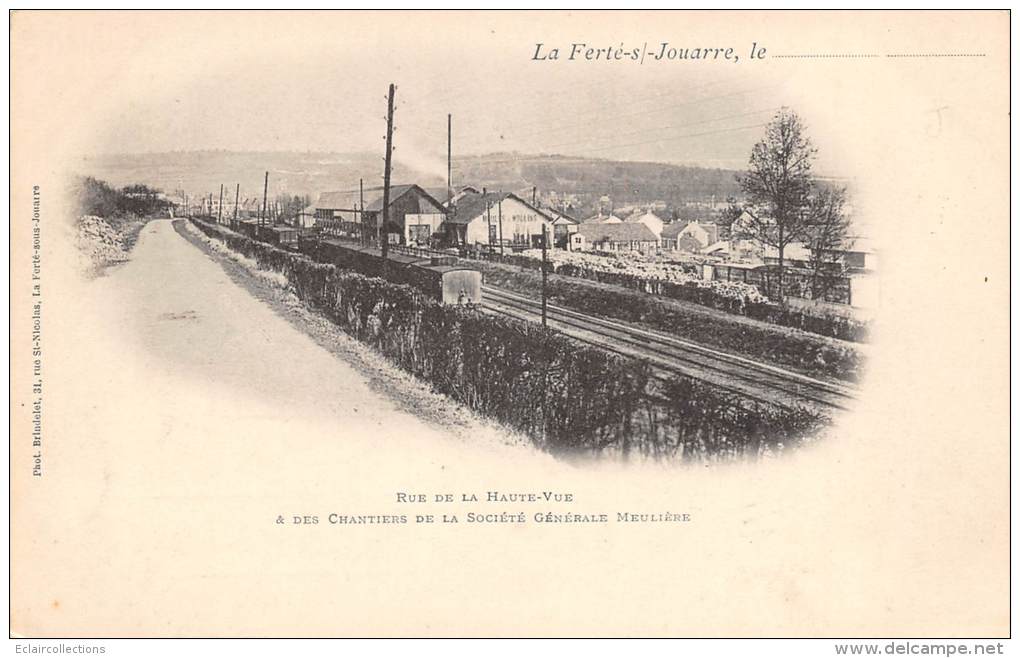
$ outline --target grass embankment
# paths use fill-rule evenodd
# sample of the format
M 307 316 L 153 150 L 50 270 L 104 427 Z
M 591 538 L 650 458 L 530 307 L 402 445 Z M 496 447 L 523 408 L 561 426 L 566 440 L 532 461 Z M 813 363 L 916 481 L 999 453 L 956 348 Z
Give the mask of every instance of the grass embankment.
M 693 303 L 656 296 L 613 285 L 549 274 L 547 284 L 548 301 L 552 304 L 594 315 L 633 323 L 731 353 L 768 362 L 813 376 L 855 382 L 861 371 L 863 358 L 860 350 L 850 343 L 709 308 Z M 502 264 L 473 261 L 472 266 L 482 271 L 485 283 L 537 298 L 541 287 L 541 275 L 538 271 L 525 270 Z

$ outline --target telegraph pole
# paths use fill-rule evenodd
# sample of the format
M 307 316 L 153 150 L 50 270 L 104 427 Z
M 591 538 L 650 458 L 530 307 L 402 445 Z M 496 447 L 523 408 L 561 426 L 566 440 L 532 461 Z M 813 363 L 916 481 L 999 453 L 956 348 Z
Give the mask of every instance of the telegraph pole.
M 235 204 L 233 214 L 233 224 L 232 228 L 236 227 L 237 218 L 238 214 L 239 190 L 239 183 L 237 183 L 235 193 Z
M 386 145 L 385 159 L 383 201 L 381 230 L 382 242 L 382 257 L 385 261 L 388 256 L 388 236 L 385 229 L 389 219 L 390 182 L 392 158 L 392 145 L 394 101 L 395 86 L 392 82 L 389 86 L 388 99 Z
M 270 172 L 266 171 L 265 173 L 264 192 L 263 206 L 259 224 L 260 226 L 264 225 L 267 209 L 268 176 Z
M 360 242 L 364 245 L 367 241 L 367 235 L 364 222 L 364 197 L 363 178 L 359 178 L 359 205 L 360 211 L 358 215 L 359 225 Z
M 491 242 L 492 228 L 493 228 L 491 220 L 491 204 L 488 197 L 487 190 L 484 186 L 482 193 L 486 203 L 486 210 L 487 232 L 486 241 L 490 247 L 490 253 L 493 253 Z
M 543 221 L 542 226 L 542 272 L 541 303 L 542 325 L 547 327 L 547 236 L 546 227 Z
M 222 208 L 224 187 L 221 183 L 220 190 L 218 209 L 217 224 L 222 224 Z
M 448 161 L 448 209 L 452 202 L 453 193 L 452 182 L 452 114 L 448 114 L 448 147 L 447 151 Z
M 502 218 L 501 207 L 502 193 L 500 190 L 498 200 L 498 228 L 499 232 L 500 252 L 501 256 L 505 255 L 504 254 L 504 248 L 503 231 Z

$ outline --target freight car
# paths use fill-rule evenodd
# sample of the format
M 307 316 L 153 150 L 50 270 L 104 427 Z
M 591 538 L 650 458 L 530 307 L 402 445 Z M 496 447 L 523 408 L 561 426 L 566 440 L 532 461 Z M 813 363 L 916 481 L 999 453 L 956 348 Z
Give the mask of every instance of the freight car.
M 285 225 L 267 225 L 256 228 L 256 239 L 290 250 L 298 250 L 299 237 L 306 229 L 299 228 Z
M 482 278 L 480 271 L 459 265 L 455 256 L 422 257 L 390 252 L 384 261 L 380 249 L 372 246 L 362 246 L 352 242 L 334 239 L 320 239 L 302 236 L 299 242 L 299 250 L 320 262 L 328 263 L 366 275 L 380 277 L 398 283 L 411 285 L 444 304 L 471 304 L 480 303 L 482 298 Z
M 299 239 L 301 235 L 309 234 L 310 230 L 281 224 L 271 224 L 259 225 L 256 219 L 231 221 L 230 225 L 233 230 L 253 239 L 286 249 L 294 251 L 298 251 Z

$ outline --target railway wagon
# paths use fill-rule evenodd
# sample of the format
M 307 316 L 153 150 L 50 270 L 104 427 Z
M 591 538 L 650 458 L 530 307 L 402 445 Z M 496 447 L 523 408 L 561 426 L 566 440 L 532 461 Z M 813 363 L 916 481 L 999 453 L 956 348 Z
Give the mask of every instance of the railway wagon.
M 443 304 L 457 304 L 480 303 L 482 298 L 482 277 L 479 271 L 457 264 L 456 257 L 445 256 L 429 258 L 390 252 L 384 262 L 379 248 L 333 239 L 312 239 L 301 237 L 300 250 L 318 261 L 353 270 L 363 275 L 380 277 L 398 283 L 408 284 L 424 292 Z
M 436 259 L 430 259 L 410 264 L 403 270 L 405 282 L 428 293 L 432 297 L 445 304 L 455 304 L 480 303 L 482 296 L 482 277 L 479 271 L 454 264 L 444 264 Z
M 256 239 L 278 246 L 285 249 L 298 250 L 299 237 L 303 230 L 298 228 L 286 225 L 268 225 L 266 226 L 257 227 L 255 231 Z

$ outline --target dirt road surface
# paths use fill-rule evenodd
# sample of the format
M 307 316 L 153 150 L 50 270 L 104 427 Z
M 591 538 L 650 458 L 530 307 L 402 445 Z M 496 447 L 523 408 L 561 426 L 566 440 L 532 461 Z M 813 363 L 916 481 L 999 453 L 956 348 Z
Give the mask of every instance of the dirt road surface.
M 260 290 L 244 289 L 215 262 L 175 232 L 169 221 L 154 221 L 147 227 L 130 263 L 112 271 L 99 292 L 119 296 L 113 303 L 124 315 L 116 320 L 131 330 L 141 349 L 156 360 L 155 369 L 193 378 L 197 387 L 211 387 L 210 398 L 222 400 L 222 414 L 228 416 L 237 411 L 249 418 L 251 406 L 266 407 L 265 414 L 276 422 L 299 424 L 307 419 L 335 428 L 338 437 L 370 433 L 377 442 L 409 442 L 408 448 L 422 449 L 427 442 L 462 443 L 467 439 L 487 449 L 520 440 L 483 423 L 467 428 L 464 416 L 443 418 L 441 409 L 423 409 L 421 399 L 426 388 L 392 369 L 366 373 L 341 360 L 272 309 Z M 435 423 L 422 422 L 421 416 L 458 421 L 456 437 Z M 340 335 L 341 348 L 360 350 L 356 341 Z M 247 401 L 244 410 L 234 407 L 239 397 Z M 442 406 L 446 401 L 438 397 L 427 401 Z M 392 379 L 384 387 L 379 378 Z

